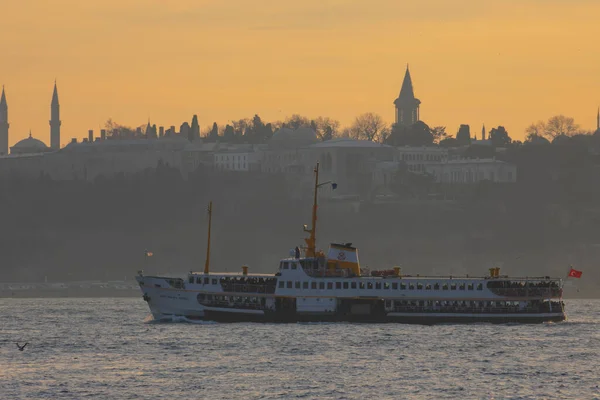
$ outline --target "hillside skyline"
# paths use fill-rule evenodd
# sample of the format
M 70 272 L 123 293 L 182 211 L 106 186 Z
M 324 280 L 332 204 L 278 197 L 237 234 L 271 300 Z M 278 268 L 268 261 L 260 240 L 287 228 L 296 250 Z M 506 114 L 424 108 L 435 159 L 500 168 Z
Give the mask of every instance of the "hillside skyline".
M 0 70 L 0 85 L 5 85 L 9 110 L 10 146 L 30 135 L 50 144 L 50 102 L 55 78 L 60 94 L 63 146 L 73 138 L 83 139 L 89 129 L 99 130 L 109 118 L 126 125 L 137 126 L 150 120 L 158 125 L 177 125 L 197 114 L 202 128 L 258 114 L 266 121 L 282 120 L 293 114 L 330 117 L 350 126 L 355 117 L 368 111 L 380 114 L 390 125 L 394 120 L 394 99 L 398 96 L 407 62 L 410 66 L 416 96 L 422 101 L 420 119 L 432 126 L 444 125 L 448 133 L 454 135 L 461 124 L 470 124 L 472 133 L 479 133 L 481 129 L 504 125 L 513 139 L 523 140 L 527 125 L 560 113 L 572 117 L 586 130 L 594 130 L 600 97 L 600 55 L 595 49 L 600 30 L 594 15 L 600 15 L 600 4 L 586 0 L 570 2 L 508 1 L 497 4 L 480 4 L 473 0 L 460 0 L 450 5 L 438 0 L 408 5 L 384 0 L 371 5 L 366 1 L 306 1 L 302 3 L 263 1 L 253 6 L 238 0 L 223 4 L 211 1 L 181 1 L 176 5 L 134 0 L 85 4 L 72 0 L 50 4 L 37 0 L 23 3 L 11 0 L 5 6 L 5 22 L 0 28 L 0 43 L 6 51 Z

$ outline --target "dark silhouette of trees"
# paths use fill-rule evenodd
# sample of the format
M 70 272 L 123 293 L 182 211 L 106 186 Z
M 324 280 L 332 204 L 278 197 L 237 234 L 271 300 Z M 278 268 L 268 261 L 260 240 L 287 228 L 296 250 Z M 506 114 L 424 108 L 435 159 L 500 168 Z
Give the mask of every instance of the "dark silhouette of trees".
M 534 141 L 536 137 L 544 137 L 545 133 L 545 122 L 543 121 L 539 121 L 536 123 L 534 123 L 527 127 L 525 131 L 526 135 L 526 138 L 530 138 L 531 137 Z
M 272 129 L 271 124 L 264 124 L 260 117 L 256 113 L 250 123 L 246 128 L 244 134 L 244 142 L 251 144 L 261 144 L 266 142 L 272 137 L 273 133 Z
M 554 139 L 560 136 L 572 136 L 579 132 L 579 125 L 575 123 L 574 118 L 563 116 L 565 115 L 558 115 L 550 118 L 545 125 L 545 136 L 550 139 L 550 138 Z
M 200 130 L 197 115 L 193 115 L 191 126 L 188 139 L 189 141 L 193 141 L 199 139 L 200 137 Z
M 498 126 L 497 128 L 493 128 L 490 130 L 489 139 L 495 147 L 503 147 L 509 145 L 512 141 L 506 130 L 503 126 Z
M 304 116 L 302 116 L 298 114 L 294 114 L 291 116 L 286 118 L 285 123 L 284 121 L 285 127 L 295 130 L 301 127 L 310 127 L 311 123 L 310 119 Z
M 456 135 L 456 142 L 458 146 L 466 146 L 471 144 L 470 128 L 469 125 L 465 124 L 461 124 L 458 131 Z
M 544 137 L 535 133 L 533 132 L 535 131 L 529 131 L 532 132 L 528 134 L 525 141 L 525 144 L 533 144 L 537 145 L 544 144 L 550 144 L 550 141 Z
M 104 129 L 106 129 L 107 134 L 107 138 L 112 139 L 129 139 L 140 138 L 141 136 L 138 131 L 142 132 L 139 128 L 134 128 L 122 125 L 116 122 L 109 118 L 104 125 Z M 143 125 L 139 127 L 140 129 Z
M 339 135 L 340 122 L 336 120 L 326 117 L 319 116 L 315 120 L 311 121 L 311 124 L 316 133 L 319 140 L 324 141 L 331 140 Z
M 241 119 L 232 121 L 230 122 L 234 132 L 232 141 L 229 143 L 242 143 L 244 140 L 244 136 L 246 129 L 250 126 L 251 122 L 248 118 Z
M 558 115 L 549 118 L 547 122 L 539 121 L 529 126 L 526 130 L 527 137 L 535 138 L 535 136 L 544 137 L 550 141 L 552 141 L 559 136 L 572 136 L 580 132 L 580 126 L 574 122 L 574 118 L 563 116 L 565 115 Z
M 431 134 L 433 137 L 433 143 L 438 144 L 447 137 L 447 134 L 445 130 L 445 126 L 437 126 L 430 129 Z
M 217 142 L 219 138 L 219 131 L 218 126 L 216 122 L 214 122 L 210 131 L 207 135 L 206 137 L 206 141 L 209 142 Z
M 377 114 L 369 112 L 358 116 L 350 127 L 348 133 L 351 138 L 359 140 L 365 140 L 383 143 L 388 137 L 390 132 L 387 125 L 384 121 L 382 117 Z
M 227 124 L 224 130 L 223 134 L 223 138 L 224 142 L 228 143 L 232 143 L 235 139 L 235 131 L 232 125 L 228 124 Z
M 395 146 L 429 146 L 433 144 L 434 138 L 430 128 L 427 124 L 422 121 L 418 121 L 409 127 L 401 126 L 403 125 L 393 124 L 392 127 L 391 133 L 386 143 Z
M 456 138 L 452 137 L 445 137 L 447 138 L 443 139 L 439 142 L 439 146 L 445 148 L 450 148 L 457 147 L 458 145 Z

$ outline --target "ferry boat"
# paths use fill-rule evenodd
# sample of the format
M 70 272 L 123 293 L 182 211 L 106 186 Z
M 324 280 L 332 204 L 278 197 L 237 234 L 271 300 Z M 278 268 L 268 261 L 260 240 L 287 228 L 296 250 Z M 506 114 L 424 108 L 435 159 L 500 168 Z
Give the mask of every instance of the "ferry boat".
M 403 275 L 399 267 L 380 271 L 370 271 L 360 267 L 357 248 L 350 243 L 331 243 L 326 254 L 316 248 L 317 198 L 318 188 L 331 182 L 319 183 L 319 163 L 314 171 L 315 177 L 311 227 L 304 226 L 304 231 L 309 234 L 302 249 L 297 247 L 281 260 L 275 274 L 248 273 L 248 266 L 241 266 L 241 273 L 218 273 L 210 271 L 210 249 L 212 214 L 212 201 L 208 208 L 208 239 L 204 272 L 189 272 L 188 277 L 147 276 L 140 270 L 136 278 L 153 317 L 158 320 L 176 317 L 225 322 L 304 322 L 319 321 L 392 322 L 425 324 L 448 323 L 535 323 L 564 321 L 566 317 L 562 295 L 563 279 L 548 277 L 512 277 L 501 275 L 499 268 L 491 268 L 488 275 L 484 277 Z

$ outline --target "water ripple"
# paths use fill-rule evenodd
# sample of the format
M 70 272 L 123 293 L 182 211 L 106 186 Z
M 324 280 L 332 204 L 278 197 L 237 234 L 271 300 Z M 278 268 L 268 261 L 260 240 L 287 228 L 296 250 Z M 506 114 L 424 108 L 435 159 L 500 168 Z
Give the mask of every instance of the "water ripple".
M 150 320 L 145 302 L 137 299 L 0 299 L 0 391 L 2 398 L 187 399 L 366 399 L 478 398 L 487 399 L 531 399 L 600 398 L 597 380 L 597 363 L 600 358 L 599 301 L 583 300 L 567 301 L 569 320 L 565 323 L 534 325 L 493 325 L 489 324 L 422 326 L 392 324 L 310 323 L 286 324 L 216 324 L 176 318 L 167 323 Z M 30 343 L 24 352 L 16 351 L 16 341 Z

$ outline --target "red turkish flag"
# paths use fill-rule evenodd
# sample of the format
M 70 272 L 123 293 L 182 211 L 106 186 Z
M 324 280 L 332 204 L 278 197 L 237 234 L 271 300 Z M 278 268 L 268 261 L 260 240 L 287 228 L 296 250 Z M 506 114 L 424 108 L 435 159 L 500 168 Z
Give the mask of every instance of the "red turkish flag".
M 576 269 L 571 268 L 568 274 L 568 277 L 580 278 L 582 275 L 582 271 L 574 270 Z

